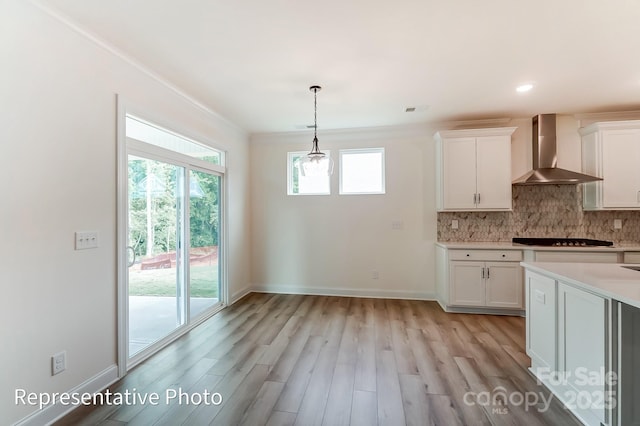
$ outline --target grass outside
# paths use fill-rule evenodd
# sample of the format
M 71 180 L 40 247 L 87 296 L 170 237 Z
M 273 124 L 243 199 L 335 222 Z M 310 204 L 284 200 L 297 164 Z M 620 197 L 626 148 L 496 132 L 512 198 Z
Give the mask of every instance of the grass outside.
M 143 270 L 130 270 L 129 275 L 129 296 L 176 296 L 176 268 L 169 268 L 167 269 Z M 214 298 L 218 298 L 218 271 L 217 266 L 213 267 L 207 265 L 202 266 L 192 266 L 190 270 L 191 288 L 191 297 Z

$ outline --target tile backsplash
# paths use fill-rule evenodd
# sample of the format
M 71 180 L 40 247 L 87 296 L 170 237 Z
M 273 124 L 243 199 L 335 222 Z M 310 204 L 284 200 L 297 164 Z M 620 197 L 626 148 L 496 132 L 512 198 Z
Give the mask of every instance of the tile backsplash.
M 438 212 L 438 241 L 511 241 L 511 237 L 563 237 L 588 238 L 612 241 L 618 244 L 640 244 L 640 211 L 582 211 L 582 185 L 538 185 L 536 186 L 513 186 L 513 212 Z M 614 219 L 621 219 L 623 229 L 614 229 Z M 459 229 L 455 230 L 450 227 L 452 219 L 458 219 Z

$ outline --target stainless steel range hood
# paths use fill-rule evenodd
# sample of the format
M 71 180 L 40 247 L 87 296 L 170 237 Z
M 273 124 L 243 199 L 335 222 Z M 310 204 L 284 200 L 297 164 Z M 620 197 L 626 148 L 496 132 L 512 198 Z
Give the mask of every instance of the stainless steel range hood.
M 557 167 L 556 114 L 541 114 L 532 118 L 533 136 L 533 169 L 524 175 L 512 182 L 515 185 L 567 184 L 577 184 L 602 180 L 601 178 L 571 171 L 563 169 Z

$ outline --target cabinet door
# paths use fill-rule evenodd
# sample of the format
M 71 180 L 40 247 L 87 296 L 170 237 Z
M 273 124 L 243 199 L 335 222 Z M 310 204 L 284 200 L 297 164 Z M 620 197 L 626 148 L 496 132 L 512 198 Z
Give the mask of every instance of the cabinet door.
M 486 292 L 486 306 L 519 309 L 523 308 L 523 288 L 522 269 L 518 263 L 502 262 L 489 262 L 485 264 Z
M 532 358 L 532 369 L 545 368 L 547 373 L 556 370 L 556 350 L 557 346 L 556 331 L 556 283 L 553 279 L 528 271 L 526 275 L 526 336 L 527 354 Z
M 511 157 L 511 140 L 510 136 L 487 136 L 476 138 L 477 166 L 476 180 L 477 182 L 477 192 L 479 195 L 478 209 L 512 209 Z
M 622 129 L 620 130 L 605 130 L 602 137 L 603 167 L 603 208 L 627 208 L 640 207 L 640 129 Z
M 445 210 L 476 209 L 474 204 L 476 189 L 476 146 L 474 137 L 462 137 L 460 138 L 448 138 L 444 140 L 442 148 L 443 152 L 443 183 L 443 207 Z
M 604 406 L 596 406 L 603 403 L 602 397 L 605 391 L 604 374 L 607 370 L 606 355 L 606 331 L 608 324 L 606 306 L 606 299 L 559 282 L 558 287 L 558 370 L 565 373 L 565 378 L 558 387 L 558 391 L 568 400 L 578 397 L 572 401 L 581 403 L 575 410 L 589 424 L 605 423 L 605 413 Z M 597 405 L 590 405 L 587 396 Z M 598 379 L 603 382 L 598 384 Z
M 483 277 L 484 262 L 469 262 L 464 261 L 460 262 L 450 262 L 450 304 L 462 306 L 483 306 L 485 302 L 485 285 Z

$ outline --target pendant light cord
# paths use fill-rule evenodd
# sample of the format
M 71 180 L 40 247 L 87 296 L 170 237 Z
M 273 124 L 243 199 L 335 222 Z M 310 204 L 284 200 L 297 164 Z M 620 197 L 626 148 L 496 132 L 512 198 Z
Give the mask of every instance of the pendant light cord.
M 314 139 L 317 140 L 317 89 L 314 89 Z

